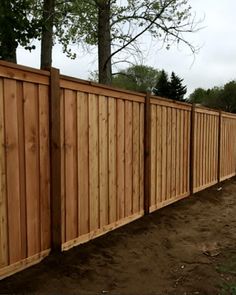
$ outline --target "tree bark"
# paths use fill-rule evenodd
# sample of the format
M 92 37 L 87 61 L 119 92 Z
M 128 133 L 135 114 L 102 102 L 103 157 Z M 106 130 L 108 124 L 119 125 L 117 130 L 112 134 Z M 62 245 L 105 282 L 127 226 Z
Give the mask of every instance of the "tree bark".
M 107 85 L 111 85 L 112 81 L 111 58 L 111 44 L 110 21 L 110 1 L 108 0 L 100 0 L 102 1 L 98 1 L 98 52 L 99 74 L 99 83 L 105 84 Z
M 42 29 L 41 50 L 41 69 L 47 69 L 51 68 L 52 64 L 52 58 L 53 38 L 53 26 L 54 20 L 55 4 L 55 0 L 44 0 L 43 7 L 43 24 Z

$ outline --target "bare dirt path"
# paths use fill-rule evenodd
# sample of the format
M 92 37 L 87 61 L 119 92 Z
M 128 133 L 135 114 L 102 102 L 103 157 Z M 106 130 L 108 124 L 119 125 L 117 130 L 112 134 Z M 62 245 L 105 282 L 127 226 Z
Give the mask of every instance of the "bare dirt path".
M 156 212 L 104 236 L 59 255 L 49 257 L 40 264 L 4 280 L 0 282 L 0 293 L 12 293 L 23 292 L 63 294 L 73 293 L 78 294 L 211 294 L 236 294 L 236 179 L 225 182 L 222 186 L 222 190 L 218 191 L 216 186 Z

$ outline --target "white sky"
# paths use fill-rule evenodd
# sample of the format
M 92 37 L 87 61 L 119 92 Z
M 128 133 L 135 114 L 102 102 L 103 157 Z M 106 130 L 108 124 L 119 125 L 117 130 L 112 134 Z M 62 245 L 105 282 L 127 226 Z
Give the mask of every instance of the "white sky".
M 187 39 L 197 45 L 201 46 L 200 52 L 195 57 L 195 61 L 187 48 L 182 46 L 179 48 L 173 47 L 168 51 L 164 48 L 160 50 L 154 41 L 150 44 L 146 44 L 145 48 L 153 48 L 145 53 L 143 64 L 157 68 L 166 70 L 169 74 L 173 71 L 183 79 L 188 89 L 188 94 L 198 87 L 209 88 L 215 86 L 222 86 L 228 81 L 236 79 L 236 22 L 235 18 L 236 6 L 236 0 L 189 0 L 190 4 L 197 15 L 197 19 L 205 17 L 204 22 L 200 25 L 205 27 L 200 31 L 191 35 L 187 36 Z M 53 52 L 53 66 L 59 68 L 62 74 L 64 74 L 84 79 L 88 78 L 90 72 L 96 70 L 97 64 L 96 49 L 93 54 L 86 54 L 78 50 L 78 56 L 76 60 L 71 60 L 63 54 L 60 45 L 55 45 Z M 21 48 L 18 49 L 18 63 L 38 68 L 40 63 L 40 56 L 39 45 L 37 49 L 31 53 Z M 140 39 L 140 42 L 145 43 L 145 39 Z M 123 68 L 128 65 L 122 65 Z

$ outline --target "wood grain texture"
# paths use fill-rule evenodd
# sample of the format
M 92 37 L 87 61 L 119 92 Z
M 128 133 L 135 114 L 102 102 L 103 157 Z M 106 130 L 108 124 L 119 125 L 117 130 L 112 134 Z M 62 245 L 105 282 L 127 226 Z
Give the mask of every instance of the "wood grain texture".
M 100 197 L 100 210 L 99 214 L 100 218 L 100 227 L 107 225 L 109 222 L 109 211 L 108 213 L 109 205 L 109 179 L 108 166 L 109 162 L 108 161 L 109 157 L 108 152 L 108 99 L 103 96 L 99 96 L 99 164 L 100 162 L 99 169 L 99 182 L 100 182 L 99 186 L 100 192 L 99 191 Z M 112 191 L 110 192 L 114 194 L 114 187 Z M 114 183 L 114 178 L 113 181 Z M 114 161 L 114 157 L 113 160 Z
M 125 104 L 123 100 L 118 100 L 117 103 L 117 187 L 118 209 L 118 215 L 119 219 L 121 219 L 125 217 L 125 112 L 124 114 L 125 108 Z
M 78 116 L 77 114 L 78 126 L 78 205 L 79 217 L 78 222 L 79 232 L 80 236 L 89 232 L 89 203 L 90 205 L 89 198 L 89 133 L 88 110 L 88 95 L 83 93 L 79 92 L 77 94 L 77 110 Z
M 70 90 L 66 90 L 65 93 L 65 178 L 66 200 L 65 204 L 66 210 L 66 217 L 65 221 L 66 227 L 66 239 L 67 241 L 77 237 L 78 233 L 78 201 L 77 166 L 77 110 L 76 93 Z
M 41 225 L 40 223 L 41 231 L 41 251 L 48 250 L 51 246 L 51 219 L 50 212 L 51 208 L 50 203 L 50 166 L 49 143 L 49 101 L 48 97 L 49 95 L 49 91 L 48 87 L 44 85 L 40 85 L 38 90 L 39 92 L 39 148 L 40 156 L 39 154 L 40 162 L 40 200 L 41 206 L 40 215 Z
M 18 132 L 17 117 L 18 119 L 17 98 L 17 94 L 16 81 L 8 79 L 4 79 L 4 102 L 5 124 L 6 155 L 7 179 L 7 201 L 8 223 L 8 242 L 9 260 L 9 264 L 17 262 L 21 260 L 22 251 L 21 246 L 21 226 L 20 209 L 20 194 L 19 171 L 19 155 Z
M 133 198 L 132 194 L 133 188 L 133 174 L 132 176 L 133 171 L 132 167 L 133 163 L 132 147 L 133 141 L 133 113 L 132 102 L 126 101 L 125 102 L 125 217 L 132 215 Z
M 89 102 L 89 192 L 90 212 L 89 216 L 90 222 L 90 231 L 95 230 L 99 228 L 99 214 L 100 210 L 99 205 L 99 170 L 98 135 L 99 130 L 98 129 L 98 100 L 96 95 L 90 94 L 88 98 Z
M 117 200 L 116 202 L 117 195 L 116 184 L 117 178 L 116 180 L 117 175 L 116 168 L 117 164 L 116 163 L 116 138 L 117 134 L 116 125 L 116 113 L 117 115 L 116 106 L 116 100 L 113 98 L 109 98 L 108 103 L 108 167 L 109 181 L 108 179 L 109 185 L 109 223 L 114 223 L 117 219 Z M 102 148 L 104 147 L 99 147 Z
M 4 103 L 4 96 L 3 79 L 0 79 L 0 268 L 6 266 L 8 263 L 8 234 L 7 211 L 7 202 L 6 179 L 6 167 L 5 156 L 6 158 L 5 151 L 5 126 Z
M 41 207 L 40 202 L 39 195 L 40 197 L 39 176 L 40 176 L 39 171 L 40 166 L 39 159 L 39 124 L 38 117 L 39 111 L 38 102 L 38 95 L 36 86 L 30 83 L 26 82 L 23 86 L 24 98 L 24 113 L 25 123 L 24 121 L 25 129 L 25 155 L 26 177 L 26 192 L 27 214 L 27 246 L 28 256 L 32 256 L 40 252 L 41 248 L 41 237 L 40 220 L 41 222 L 40 211 Z

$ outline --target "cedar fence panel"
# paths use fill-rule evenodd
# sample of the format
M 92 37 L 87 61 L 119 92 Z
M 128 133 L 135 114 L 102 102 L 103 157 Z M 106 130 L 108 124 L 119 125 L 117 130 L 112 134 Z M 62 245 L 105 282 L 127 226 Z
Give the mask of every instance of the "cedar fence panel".
M 194 137 L 194 145 L 193 170 L 193 191 L 194 193 L 204 189 L 217 183 L 218 181 L 218 159 L 219 137 L 219 112 L 207 109 L 197 107 L 195 108 Z
M 0 163 L 1 167 L 0 196 L 0 278 L 32 264 L 36 263 L 48 254 L 51 246 L 50 217 L 50 190 L 49 153 L 49 116 L 48 93 L 49 77 L 48 73 L 31 70 L 24 67 L 16 66 L 11 66 L 7 63 L 1 62 L 0 67 Z
M 227 179 L 236 175 L 236 115 L 231 114 L 222 112 L 221 119 L 221 131 L 220 152 L 220 181 Z
M 144 103 L 144 96 L 120 92 L 97 86 L 89 85 L 62 76 L 60 83 L 61 87 L 61 112 L 62 134 L 61 138 L 63 150 L 61 155 L 62 203 L 62 235 L 63 251 L 80 243 L 85 242 L 102 234 L 140 217 L 144 214 Z
M 176 103 L 165 100 L 153 98 L 151 102 L 150 121 L 151 119 L 151 146 L 150 150 L 151 160 L 151 176 L 150 211 L 151 212 L 185 197 L 189 196 L 190 192 L 189 186 L 190 160 L 190 128 L 191 106 L 187 104 Z
M 236 175 L 236 115 L 175 102 L 165 99 L 113 88 L 60 75 L 58 70 L 41 71 L 0 61 L 0 279 L 40 261 L 51 250 L 65 250 L 96 237 L 143 216 L 144 212 L 151 212 L 219 182 Z

